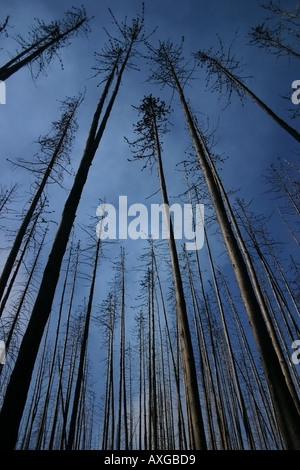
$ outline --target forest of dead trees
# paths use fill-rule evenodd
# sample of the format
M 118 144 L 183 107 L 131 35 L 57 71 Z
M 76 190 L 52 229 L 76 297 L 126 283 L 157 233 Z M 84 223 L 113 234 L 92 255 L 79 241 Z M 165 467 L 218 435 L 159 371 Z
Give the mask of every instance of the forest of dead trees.
M 95 56 L 94 74 L 99 78 L 99 97 L 94 109 L 78 168 L 73 172 L 69 161 L 76 145 L 77 120 L 88 89 L 61 102 L 57 120 L 49 123 L 49 132 L 37 139 L 38 151 L 31 159 L 17 158 L 10 162 L 15 171 L 24 176 L 24 188 L 13 182 L 1 181 L 0 196 L 1 228 L 8 235 L 1 249 L 0 308 L 0 339 L 5 345 L 5 360 L 0 366 L 0 450 L 153 450 L 300 450 L 300 388 L 299 271 L 299 183 L 297 109 L 291 105 L 290 119 L 283 118 L 252 91 L 232 50 L 226 50 L 220 37 L 216 48 L 185 51 L 184 42 L 156 41 L 159 32 L 147 30 L 147 13 L 142 6 L 135 18 L 121 20 L 114 11 L 110 11 L 114 30 L 106 30 L 107 41 Z M 141 179 L 151 172 L 156 175 L 160 204 L 171 205 L 164 163 L 170 159 L 164 140 L 172 131 L 172 109 L 165 97 L 172 93 L 172 107 L 177 106 L 191 147 L 175 170 L 182 175 L 182 190 L 177 202 L 205 205 L 204 244 L 201 250 L 189 250 L 175 237 L 172 217 L 168 219 L 169 238 L 164 240 L 145 239 L 143 254 L 136 261 L 134 302 L 128 302 L 132 271 L 128 266 L 126 243 L 122 240 L 114 243 L 114 256 L 110 259 L 109 242 L 96 235 L 97 216 L 81 227 L 77 217 L 93 161 L 101 158 L 100 144 L 111 120 L 121 87 L 129 87 L 125 74 L 133 68 L 138 74 L 139 62 L 148 70 L 148 84 L 152 84 L 152 93 L 137 97 L 133 107 L 136 114 L 132 136 L 125 136 L 129 168 L 141 168 Z M 275 237 L 268 224 L 272 214 L 262 214 L 237 192 L 224 186 L 221 170 L 231 162 L 214 152 L 214 133 L 205 130 L 198 116 L 199 103 L 187 97 L 186 89 L 201 71 L 202 85 L 211 87 L 220 94 L 220 110 L 237 95 L 246 106 L 252 101 L 294 144 L 295 154 L 274 155 L 274 162 L 265 171 L 266 196 L 274 200 L 280 226 Z M 26 66 L 38 88 L 39 77 L 64 47 L 72 48 L 73 40 L 86 41 L 95 20 L 83 9 L 71 8 L 63 19 L 47 23 L 41 20 L 29 31 L 27 39 L 17 34 L 18 52 L 0 67 L 0 80 L 7 81 Z M 266 20 L 249 31 L 251 47 L 259 47 L 269 54 L 295 61 L 300 58 L 299 35 L 300 9 L 286 10 L 278 2 L 269 0 L 262 5 Z M 51 193 L 63 185 L 65 176 L 71 181 L 59 219 L 54 224 L 52 220 Z M 0 23 L 0 37 L 9 37 L 12 18 L 4 16 Z M 109 261 L 112 274 L 105 282 L 105 291 L 99 293 L 99 279 Z M 278 242 L 278 231 L 285 234 L 285 243 Z M 35 181 L 25 188 L 29 176 Z M 112 137 L 124 141 L 124 135 Z

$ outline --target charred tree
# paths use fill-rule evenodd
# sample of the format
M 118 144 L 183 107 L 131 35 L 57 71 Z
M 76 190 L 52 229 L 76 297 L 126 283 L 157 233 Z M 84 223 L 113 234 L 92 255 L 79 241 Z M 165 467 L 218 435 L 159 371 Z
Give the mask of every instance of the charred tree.
M 82 33 L 86 35 L 89 31 L 89 20 L 86 14 L 84 7 L 78 8 L 73 7 L 71 10 L 67 11 L 64 19 L 52 21 L 49 25 L 42 20 L 37 20 L 37 25 L 31 28 L 27 40 L 20 35 L 17 35 L 16 40 L 21 47 L 21 51 L 0 68 L 0 80 L 6 80 L 23 67 L 27 65 L 31 67 L 33 75 L 33 66 L 37 66 L 36 76 L 45 71 L 45 67 L 50 64 L 54 57 L 58 55 L 58 51 L 69 44 L 70 39 Z
M 26 400 L 33 370 L 41 339 L 43 335 L 44 329 L 50 314 L 62 263 L 81 197 L 89 172 L 92 163 L 95 156 L 118 93 L 122 80 L 124 72 L 129 63 L 130 59 L 136 52 L 136 46 L 144 40 L 143 33 L 144 21 L 143 17 L 133 19 L 131 25 L 123 24 L 118 26 L 121 39 L 110 40 L 110 48 L 103 53 L 103 60 L 109 61 L 110 67 L 106 68 L 107 75 L 105 81 L 104 89 L 93 117 L 92 122 L 83 155 L 71 189 L 64 206 L 60 224 L 56 233 L 54 240 L 44 272 L 28 326 L 24 335 L 16 363 L 10 379 L 0 415 L 0 448 L 8 450 L 14 448 L 17 440 L 19 426 Z M 109 98 L 109 91 L 113 85 L 113 90 Z M 109 100 L 105 110 L 104 105 L 107 99 Z M 100 120 L 102 112 L 105 114 Z
M 197 375 L 196 371 L 194 354 L 183 286 L 178 256 L 173 227 L 169 211 L 169 203 L 167 190 L 163 167 L 160 135 L 165 132 L 166 122 L 168 118 L 169 112 L 164 103 L 150 95 L 144 98 L 139 110 L 142 115 L 141 119 L 136 126 L 136 132 L 142 136 L 135 142 L 131 143 L 132 147 L 137 146 L 133 153 L 139 158 L 155 158 L 158 170 L 158 175 L 166 222 L 175 293 L 177 318 L 179 333 L 187 406 L 190 422 L 189 432 L 190 436 L 190 448 L 201 450 L 207 449 L 202 413 L 199 395 Z
M 207 150 L 203 145 L 203 141 L 199 137 L 199 131 L 184 92 L 184 86 L 190 73 L 183 60 L 181 47 L 176 47 L 170 42 L 161 42 L 157 50 L 152 50 L 152 62 L 154 67 L 152 79 L 168 85 L 177 91 L 192 141 L 211 196 L 216 215 L 223 237 L 224 243 L 232 265 L 243 302 L 249 318 L 257 345 L 262 361 L 270 392 L 274 405 L 280 429 L 287 449 L 300 449 L 300 416 L 281 368 L 280 362 L 276 353 L 274 345 L 270 337 L 256 292 L 251 280 L 244 257 L 231 224 L 223 199 L 221 191 L 213 170 L 207 157 Z

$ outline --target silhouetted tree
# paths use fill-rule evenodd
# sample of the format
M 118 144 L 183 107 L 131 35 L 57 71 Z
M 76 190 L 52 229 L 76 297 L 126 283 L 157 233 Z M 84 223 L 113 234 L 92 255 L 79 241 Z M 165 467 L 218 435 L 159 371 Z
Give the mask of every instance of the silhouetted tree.
M 135 127 L 135 132 L 140 136 L 136 141 L 131 143 L 134 154 L 137 158 L 149 159 L 154 158 L 157 164 L 160 187 L 167 229 L 174 286 L 175 290 L 177 320 L 178 324 L 185 389 L 190 426 L 189 428 L 190 436 L 190 445 L 191 449 L 205 449 L 207 448 L 200 402 L 194 355 L 186 304 L 175 239 L 173 225 L 170 217 L 168 196 L 163 167 L 160 137 L 166 130 L 167 119 L 170 112 L 165 105 L 165 103 L 155 98 L 151 95 L 144 98 L 142 103 L 138 109 L 142 116 L 140 120 Z
M 109 47 L 103 52 L 103 59 L 110 62 L 110 67 L 106 68 L 107 75 L 103 92 L 98 103 L 92 122 L 83 155 L 71 189 L 64 206 L 60 224 L 57 230 L 32 311 L 28 325 L 21 344 L 18 357 L 11 375 L 0 416 L 0 448 L 8 450 L 14 448 L 17 440 L 19 425 L 25 404 L 33 370 L 41 339 L 50 314 L 62 263 L 80 200 L 88 175 L 89 171 L 102 137 L 120 87 L 124 72 L 130 60 L 136 53 L 136 46 L 144 41 L 144 16 L 134 18 L 129 26 L 125 21 L 120 26 L 117 22 L 120 38 L 110 41 Z M 104 110 L 104 105 L 107 98 L 109 102 Z M 113 90 L 109 98 L 109 91 L 113 85 Z M 105 112 L 101 120 L 101 112 Z
M 3 34 L 5 34 L 7 37 L 7 28 L 9 21 L 10 16 L 8 15 L 3 22 L 3 23 L 0 24 L 0 35 Z
M 249 87 L 245 85 L 242 79 L 239 75 L 241 66 L 239 61 L 235 57 L 231 55 L 231 49 L 226 54 L 220 40 L 219 50 L 215 52 L 211 49 L 207 51 L 202 51 L 200 50 L 194 55 L 201 65 L 206 64 L 208 75 L 208 79 L 212 79 L 214 76 L 214 83 L 213 85 L 223 99 L 223 91 L 225 88 L 229 104 L 233 92 L 236 92 L 241 99 L 247 95 L 265 111 L 272 119 L 295 139 L 300 143 L 300 136 L 299 132 L 282 119 L 253 92 Z
M 79 98 L 66 99 L 61 105 L 62 115 L 60 119 L 52 123 L 52 128 L 49 134 L 39 138 L 40 151 L 38 155 L 38 164 L 39 168 L 37 171 L 36 164 L 20 160 L 17 164 L 23 167 L 28 164 L 31 171 L 38 175 L 39 180 L 36 184 L 36 190 L 32 198 L 28 209 L 24 216 L 13 243 L 1 274 L 0 283 L 0 301 L 3 295 L 17 256 L 29 225 L 39 202 L 47 184 L 51 178 L 55 179 L 55 173 L 60 176 L 62 169 L 66 167 L 69 162 L 69 155 L 73 146 L 75 133 L 77 129 L 76 115 L 83 98 L 80 94 Z
M 251 40 L 250 44 L 254 44 L 272 54 L 274 54 L 278 57 L 285 56 L 300 59 L 300 51 L 299 53 L 300 39 L 299 29 L 300 23 L 300 11 L 299 4 L 295 3 L 295 9 L 290 9 L 281 5 L 279 1 L 269 0 L 262 4 L 262 6 L 266 11 L 271 12 L 271 16 L 267 17 L 263 23 L 255 27 L 251 28 L 250 36 Z
M 230 258 L 242 299 L 251 323 L 252 329 L 262 361 L 276 413 L 281 433 L 288 449 L 300 449 L 300 416 L 296 405 L 291 394 L 285 377 L 282 371 L 280 362 L 269 334 L 262 309 L 245 262 L 243 251 L 237 240 L 235 232 L 231 224 L 230 217 L 224 203 L 222 191 L 218 182 L 207 145 L 204 138 L 197 125 L 184 93 L 184 86 L 190 75 L 190 70 L 187 66 L 182 54 L 182 47 L 176 47 L 168 40 L 167 42 L 160 42 L 157 49 L 152 49 L 150 59 L 153 65 L 153 72 L 150 79 L 169 86 L 177 91 L 191 138 L 212 200 L 219 226 L 223 236 L 224 243 Z
M 83 332 L 80 351 L 78 368 L 73 400 L 67 443 L 66 450 L 70 450 L 74 449 L 74 445 L 76 430 L 76 425 L 78 421 L 78 416 L 80 407 L 80 403 L 82 395 L 82 390 L 84 390 L 83 382 L 84 380 L 87 356 L 87 351 L 91 320 L 94 297 L 95 287 L 97 276 L 101 243 L 101 238 L 99 237 L 96 244 L 93 264 L 93 268 L 88 299 L 84 314 L 85 315 Z
M 34 67 L 36 67 L 35 78 L 42 72 L 45 72 L 46 66 L 50 64 L 54 57 L 58 55 L 58 50 L 69 45 L 69 40 L 73 37 L 75 37 L 81 33 L 86 34 L 89 32 L 89 22 L 84 7 L 78 8 L 73 8 L 67 12 L 64 19 L 52 21 L 49 25 L 42 20 L 37 20 L 37 25 L 31 28 L 26 39 L 19 35 L 15 38 L 21 48 L 19 52 L 10 60 L 0 68 L 0 80 L 5 80 L 26 65 L 30 66 L 32 75 L 33 76 Z

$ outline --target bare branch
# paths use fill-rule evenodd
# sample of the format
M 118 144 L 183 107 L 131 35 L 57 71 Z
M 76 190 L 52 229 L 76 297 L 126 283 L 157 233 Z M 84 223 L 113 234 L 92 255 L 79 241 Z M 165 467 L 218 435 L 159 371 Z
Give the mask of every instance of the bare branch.
M 21 48 L 12 59 L 0 68 L 0 79 L 5 80 L 26 65 L 30 67 L 32 76 L 35 80 L 42 72 L 46 74 L 46 68 L 55 56 L 58 57 L 58 51 L 62 48 L 70 45 L 70 39 L 81 34 L 87 35 L 90 31 L 89 24 L 90 19 L 88 18 L 84 7 L 78 8 L 73 7 L 71 10 L 67 11 L 64 20 L 53 20 L 50 24 L 46 24 L 43 20 L 36 19 L 37 25 L 33 26 L 29 32 L 27 39 L 18 34 L 15 39 Z

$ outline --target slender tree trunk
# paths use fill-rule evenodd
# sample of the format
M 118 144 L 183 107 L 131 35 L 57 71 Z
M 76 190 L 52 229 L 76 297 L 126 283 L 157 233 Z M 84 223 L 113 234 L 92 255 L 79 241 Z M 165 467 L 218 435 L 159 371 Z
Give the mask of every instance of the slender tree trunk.
M 116 449 L 121 450 L 122 429 L 124 429 L 124 449 L 128 451 L 128 433 L 127 410 L 126 378 L 125 357 L 125 256 L 123 248 L 121 251 L 121 267 L 120 265 L 121 273 L 121 306 L 120 329 L 120 334 L 119 379 L 119 389 L 118 412 L 118 420 L 116 442 Z
M 225 245 L 232 263 L 243 301 L 246 308 L 261 357 L 271 394 L 273 399 L 277 417 L 280 424 L 280 429 L 284 438 L 287 449 L 300 449 L 300 417 L 282 372 L 278 358 L 271 340 L 254 290 L 243 258 L 227 215 L 218 185 L 216 181 L 209 165 L 205 157 L 205 152 L 200 140 L 189 108 L 179 81 L 174 71 L 173 79 L 174 78 L 191 137 L 212 198 L 217 217 L 224 239 Z
M 7 302 L 9 298 L 18 274 L 21 267 L 24 261 L 25 256 L 30 243 L 32 241 L 35 234 L 37 224 L 40 216 L 45 206 L 46 200 L 41 203 L 41 207 L 38 210 L 36 214 L 34 214 L 31 227 L 28 234 L 24 233 L 25 242 L 21 250 L 21 244 L 20 245 L 21 252 L 17 261 L 15 257 L 16 264 L 14 269 L 13 263 L 10 272 L 11 277 L 7 286 L 3 286 L 6 290 L 2 292 L 3 295 L 1 299 L 0 310 L 0 318 L 4 311 Z
M 107 331 L 106 333 L 108 346 L 107 347 L 107 357 L 105 397 L 105 402 L 103 422 L 102 446 L 102 450 L 112 449 L 114 441 L 114 419 L 115 421 L 114 412 L 114 337 L 115 333 L 116 307 L 116 302 L 114 294 L 109 294 L 107 307 L 104 312 L 105 317 L 104 321 Z M 109 320 L 105 320 L 107 316 Z
M 148 267 L 147 277 L 148 289 L 148 300 L 147 304 L 148 310 L 148 334 L 149 338 L 148 343 L 148 356 L 147 360 L 148 364 L 147 368 L 148 372 L 148 430 L 147 437 L 148 435 L 147 449 L 152 450 L 152 438 L 153 422 L 153 418 L 152 397 L 154 392 L 153 387 L 153 377 L 154 373 L 153 368 L 153 363 L 152 356 L 154 347 L 153 344 L 153 339 L 152 319 L 151 315 L 152 311 L 151 299 L 151 287 L 152 289 L 151 280 L 151 271 Z
M 0 280 L 0 298 L 1 300 L 14 264 L 27 230 L 46 185 L 53 168 L 62 150 L 65 141 L 70 133 L 70 129 L 81 100 L 80 99 L 73 102 L 73 105 L 67 119 L 64 123 L 64 128 L 60 130 L 61 136 L 58 142 L 48 165 L 35 193 L 25 216 L 18 231 L 2 272 Z
M 225 339 L 229 354 L 229 362 L 232 370 L 232 374 L 233 380 L 235 387 L 234 394 L 237 398 L 239 405 L 242 418 L 245 429 L 248 442 L 249 448 L 253 450 L 255 448 L 254 441 L 248 415 L 245 404 L 242 391 L 240 385 L 235 361 L 232 348 L 224 311 L 215 270 L 212 258 L 210 246 L 207 235 L 206 230 L 205 231 L 205 237 L 209 258 L 209 260 L 213 278 L 213 282 L 218 306 L 218 310 L 221 318 L 221 322 Z
M 58 322 L 57 322 L 55 338 L 53 348 L 53 352 L 50 366 L 48 383 L 46 389 L 44 403 L 42 410 L 41 417 L 41 428 L 44 431 L 38 437 L 36 445 L 36 450 L 41 449 L 41 440 L 45 438 L 47 431 L 46 425 L 50 426 L 48 421 L 49 413 L 49 403 L 50 397 L 52 390 L 55 373 L 55 367 L 57 363 L 58 353 L 58 343 L 61 324 L 62 318 L 63 307 L 65 299 L 65 295 L 67 284 L 70 267 L 71 258 L 72 254 L 72 249 L 71 247 L 67 265 L 66 270 L 65 279 L 63 285 L 58 316 Z
M 79 405 L 81 397 L 82 385 L 83 379 L 85 372 L 85 368 L 89 333 L 92 309 L 95 287 L 97 272 L 100 249 L 101 239 L 99 237 L 96 246 L 96 251 L 91 282 L 88 302 L 85 315 L 86 315 L 85 319 L 84 328 L 80 353 L 79 361 L 76 384 L 74 394 L 73 404 L 71 416 L 70 421 L 69 431 L 67 443 L 66 450 L 70 450 L 74 449 L 74 443 L 76 427 L 78 416 Z
M 49 329 L 49 324 L 48 324 L 45 336 L 38 367 L 37 374 L 36 382 L 33 390 L 32 399 L 30 406 L 29 412 L 26 421 L 26 425 L 24 426 L 26 430 L 24 442 L 25 442 L 25 449 L 31 449 L 31 439 L 34 439 L 35 436 L 39 437 L 40 430 L 39 424 L 34 431 L 34 426 L 36 419 L 38 415 L 39 405 L 41 401 L 43 393 L 43 382 L 46 375 L 48 375 L 46 371 L 48 363 L 49 355 L 48 341 Z M 34 448 L 34 444 L 32 444 L 32 448 Z
M 60 408 L 59 404 L 62 393 L 63 385 L 63 372 L 65 368 L 67 349 L 67 345 L 69 333 L 71 313 L 73 305 L 78 269 L 79 251 L 80 244 L 78 243 L 76 250 L 76 254 L 74 262 L 73 275 L 71 290 L 70 296 L 68 300 L 68 309 L 66 317 L 66 327 L 62 349 L 61 354 L 61 359 L 58 353 L 59 365 L 59 370 L 57 388 L 56 394 L 54 399 L 53 410 L 53 416 L 51 421 L 51 425 L 49 425 L 49 435 L 48 450 L 53 450 L 55 435 L 57 427 L 59 410 Z M 72 244 L 70 250 L 70 255 L 69 261 L 71 260 L 72 252 Z M 67 276 L 66 279 L 67 282 Z
M 184 251 L 189 283 L 191 292 L 191 296 L 193 304 L 195 330 L 197 335 L 197 342 L 201 364 L 202 376 L 202 383 L 203 393 L 206 405 L 206 412 L 207 418 L 206 418 L 210 443 L 209 449 L 216 450 L 217 444 L 217 438 L 214 426 L 213 414 L 211 408 L 213 407 L 215 411 L 217 410 L 216 401 L 217 403 L 216 390 L 213 384 L 213 379 L 212 374 L 211 363 L 214 359 L 209 357 L 208 339 L 205 334 L 203 327 L 203 320 L 201 319 L 202 313 L 198 303 L 196 290 L 193 279 L 193 275 L 190 264 L 189 257 L 185 249 Z M 211 354 L 213 357 L 213 348 Z
M 118 64 L 116 64 L 108 79 L 102 96 L 97 107 L 93 120 L 82 159 L 71 190 L 64 207 L 60 225 L 57 231 L 43 276 L 28 326 L 23 338 L 19 353 L 7 390 L 0 415 L 0 449 L 10 450 L 14 448 L 18 437 L 18 430 L 26 400 L 32 374 L 42 335 L 50 313 L 60 272 L 61 266 L 82 193 L 88 176 L 89 170 L 103 134 L 121 84 L 122 76 L 130 56 L 129 48 L 119 71 L 115 87 L 98 130 L 97 129 L 102 108 Z
M 288 133 L 298 142 L 300 142 L 300 135 L 298 131 L 293 128 L 288 124 L 281 118 L 269 107 L 253 92 L 215 58 L 209 56 L 205 53 L 200 52 L 195 55 L 202 58 L 215 66 L 219 73 L 225 75 L 229 81 L 231 81 L 237 88 L 241 90 L 245 93 L 257 104 L 280 126 Z
M 24 289 L 20 299 L 16 310 L 14 313 L 14 318 L 7 335 L 5 343 L 6 345 L 6 351 L 8 351 L 10 347 L 10 345 L 15 329 L 17 323 L 25 301 L 26 296 L 28 293 L 29 289 L 34 273 L 37 264 L 43 247 L 47 231 L 48 230 L 45 230 L 41 243 L 34 261 L 32 266 L 30 270 L 30 273 L 28 278 Z M 1 375 L 1 371 L 0 369 L 0 373 Z
M 61 382 L 60 390 L 60 394 L 62 413 L 62 424 L 60 436 L 57 446 L 57 450 L 66 450 L 68 439 L 68 434 L 67 430 L 69 422 L 69 410 L 71 406 L 73 390 L 73 384 L 76 383 L 76 372 L 78 368 L 78 363 L 81 349 L 82 331 L 82 317 L 79 317 L 76 321 L 75 326 L 73 323 L 73 331 L 70 330 L 70 335 L 68 347 L 68 353 L 69 359 L 66 365 L 68 368 L 68 375 L 66 380 L 65 397 L 63 394 L 63 382 Z
M 183 367 L 188 412 L 190 416 L 190 445 L 191 449 L 206 450 L 207 446 L 199 395 L 198 383 L 194 355 L 187 314 L 185 298 L 182 282 L 176 246 L 170 214 L 166 214 L 167 223 L 169 230 L 169 243 L 171 260 L 176 300 L 176 309 L 177 315 Z M 169 207 L 167 192 L 162 163 L 161 151 L 156 123 L 153 113 L 153 125 L 157 159 L 159 178 L 163 203 L 165 207 Z
M 166 303 L 164 298 L 162 285 L 157 264 L 156 256 L 153 244 L 151 244 L 151 258 L 153 261 L 154 270 L 156 275 L 160 296 L 163 312 L 168 342 L 168 346 L 171 357 L 176 388 L 178 413 L 179 417 L 179 422 L 178 427 L 184 423 L 184 415 L 181 396 L 180 383 L 179 371 L 172 342 L 171 334 L 168 320 Z M 187 449 L 187 438 L 185 434 L 185 430 L 183 426 L 180 429 L 180 433 L 182 433 L 184 444 L 184 448 Z
M 144 318 L 141 312 L 140 315 L 136 318 L 138 331 L 138 340 L 139 362 L 139 382 L 138 405 L 138 450 L 142 450 L 143 448 L 142 432 L 143 426 L 143 393 L 144 367 L 144 350 L 145 346 L 144 333 Z
M 43 54 L 46 50 L 50 49 L 58 43 L 66 38 L 81 27 L 87 20 L 87 18 L 82 18 L 62 33 L 54 35 L 54 30 L 49 35 L 42 38 L 38 41 L 23 51 L 12 59 L 6 64 L 0 68 L 0 80 L 4 81 L 23 67 L 30 64 L 37 58 Z
M 300 403 L 297 392 L 290 373 L 290 369 L 287 364 L 272 321 L 270 313 L 268 308 L 259 282 L 256 273 L 253 263 L 237 223 L 224 189 L 218 178 L 218 183 L 227 206 L 231 222 L 235 230 L 236 236 L 242 250 L 257 297 L 267 327 L 271 338 L 274 349 L 277 355 L 282 372 L 284 376 L 291 395 L 292 396 L 300 418 Z M 258 245 L 255 237 L 255 247 L 258 254 L 261 259 L 268 276 L 271 276 L 264 261 L 264 258 Z M 251 237 L 252 228 L 249 232 Z M 214 173 L 216 174 L 215 168 Z

